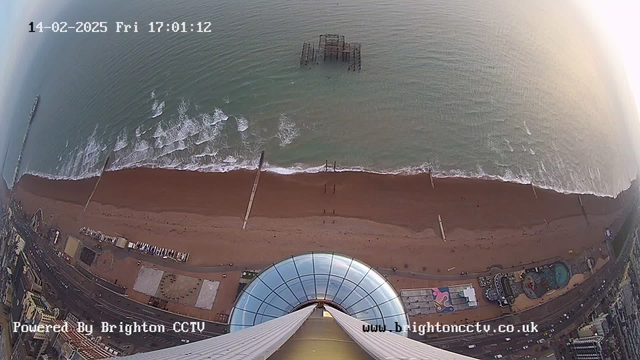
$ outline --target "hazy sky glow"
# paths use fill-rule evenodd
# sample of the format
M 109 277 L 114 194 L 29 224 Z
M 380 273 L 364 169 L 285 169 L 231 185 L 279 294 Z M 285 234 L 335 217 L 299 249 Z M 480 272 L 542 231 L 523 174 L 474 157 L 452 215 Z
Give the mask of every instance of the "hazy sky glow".
M 640 21 L 637 16 L 640 16 L 640 2 L 636 0 L 589 0 L 584 2 L 588 7 L 597 24 L 610 40 L 624 63 L 625 69 L 631 90 L 635 99 L 636 108 L 640 114 L 640 100 L 640 45 L 639 47 Z
M 5 0 L 2 6 L 4 11 L 0 11 L 0 34 L 4 34 L 0 38 L 0 112 L 3 116 L 0 117 L 0 137 L 0 156 L 4 155 L 4 150 L 6 145 L 7 135 L 11 120 L 8 114 L 11 114 L 11 108 L 15 99 L 12 95 L 11 91 L 16 90 L 15 75 L 18 64 L 22 61 L 30 61 L 21 57 L 23 47 L 28 44 L 26 25 L 29 21 L 25 22 L 25 20 L 31 17 L 37 11 L 39 1 Z

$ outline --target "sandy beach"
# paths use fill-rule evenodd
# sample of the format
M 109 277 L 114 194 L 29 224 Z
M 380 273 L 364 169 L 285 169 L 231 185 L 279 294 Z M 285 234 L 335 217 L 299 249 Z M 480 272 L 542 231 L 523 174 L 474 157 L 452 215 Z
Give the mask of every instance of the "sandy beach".
M 602 232 L 620 215 L 629 190 L 616 198 L 607 198 L 590 195 L 568 195 L 520 184 L 489 180 L 453 178 L 435 179 L 433 188 L 428 174 L 396 176 L 349 172 L 285 175 L 262 172 L 247 230 L 242 230 L 242 223 L 256 172 L 203 173 L 152 169 L 136 169 L 105 173 L 88 209 L 83 213 L 84 205 L 95 184 L 96 178 L 76 181 L 49 180 L 29 175 L 23 176 L 18 184 L 17 195 L 26 211 L 32 213 L 42 207 L 46 226 L 59 228 L 65 240 L 68 234 L 79 237 L 78 228 L 87 226 L 111 235 L 120 234 L 134 242 L 139 241 L 190 253 L 189 263 L 178 266 L 177 273 L 203 274 L 206 279 L 210 267 L 229 263 L 256 270 L 289 256 L 311 251 L 337 252 L 355 257 L 375 267 L 435 275 L 455 275 L 461 272 L 481 272 L 492 266 L 511 267 L 559 257 L 571 257 L 586 249 L 595 257 L 606 257 L 609 251 Z M 237 282 L 236 273 L 230 273 L 228 278 L 222 281 L 223 295 L 210 312 L 173 304 L 172 310 L 210 320 L 232 307 Z M 138 267 L 132 258 L 117 260 L 116 270 L 106 271 L 92 267 L 91 271 L 131 289 Z M 466 283 L 470 280 L 444 280 L 391 276 L 390 280 L 397 290 Z M 477 320 L 493 318 L 500 315 L 500 309 L 480 298 L 480 307 L 471 314 L 463 313 L 445 317 L 447 321 L 456 322 L 468 317 Z M 441 236 L 437 215 L 442 217 L 446 241 Z M 145 303 L 145 295 L 131 291 L 131 296 Z M 431 317 L 444 320 L 443 315 L 430 315 L 421 320 Z M 92 247 L 92 240 L 84 238 L 85 244 Z M 580 200 L 587 217 L 583 215 Z
M 431 187 L 428 174 L 395 176 L 348 172 L 286 175 L 262 172 L 247 231 L 241 230 L 255 172 L 204 173 L 150 169 L 136 169 L 106 173 L 86 213 L 82 210 L 96 180 L 54 181 L 27 175 L 22 177 L 18 186 L 18 196 L 27 212 L 43 208 L 46 222 L 59 227 L 66 233 L 76 234 L 80 226 L 88 226 L 109 233 L 117 232 L 131 239 L 192 252 L 191 264 L 244 263 L 268 263 L 296 253 L 319 250 L 340 252 L 357 257 L 375 266 L 405 268 L 429 271 L 456 266 L 461 270 L 484 270 L 491 264 L 510 265 L 559 256 L 591 246 L 604 240 L 602 232 L 621 211 L 622 199 L 581 195 L 589 224 L 583 216 L 578 195 L 568 195 L 536 188 L 535 196 L 531 186 L 497 181 L 455 178 L 435 179 L 435 188 Z M 447 241 L 441 239 L 437 216 L 442 218 Z

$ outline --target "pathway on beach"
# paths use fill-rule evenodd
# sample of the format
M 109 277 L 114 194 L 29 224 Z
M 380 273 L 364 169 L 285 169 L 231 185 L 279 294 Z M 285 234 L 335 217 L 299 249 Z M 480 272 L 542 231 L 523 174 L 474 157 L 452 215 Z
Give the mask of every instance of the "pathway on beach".
M 179 270 L 204 274 L 207 273 L 222 273 L 234 271 L 252 270 L 259 271 L 273 264 L 258 263 L 248 264 L 224 264 L 208 266 L 194 265 L 185 264 L 143 253 L 135 251 L 129 251 L 110 246 L 109 250 L 114 253 L 116 260 L 122 260 L 129 257 L 138 260 L 157 265 Z M 391 275 L 401 277 L 441 281 L 474 280 L 481 276 L 487 276 L 501 272 L 511 272 L 544 265 L 563 260 L 562 257 L 555 257 L 531 263 L 510 267 L 492 267 L 489 271 L 462 274 L 436 274 L 421 272 L 405 271 L 379 267 L 374 267 L 377 271 L 383 275 Z M 87 244 L 83 241 L 84 246 L 91 247 L 93 244 Z

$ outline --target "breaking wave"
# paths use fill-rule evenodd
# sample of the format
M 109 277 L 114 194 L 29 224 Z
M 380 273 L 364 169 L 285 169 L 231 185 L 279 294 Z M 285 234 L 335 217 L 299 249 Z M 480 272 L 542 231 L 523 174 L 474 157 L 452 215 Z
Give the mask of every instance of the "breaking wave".
M 362 172 L 386 175 L 416 175 L 431 172 L 434 178 L 462 178 L 495 180 L 513 183 L 526 184 L 533 184 L 540 188 L 552 190 L 567 194 L 589 194 L 606 197 L 612 197 L 616 195 L 592 190 L 583 185 L 577 188 L 567 188 L 548 177 L 542 180 L 535 180 L 527 169 L 519 169 L 515 171 L 507 168 L 502 175 L 487 174 L 479 164 L 475 171 L 453 170 L 442 170 L 436 165 L 426 163 L 419 166 L 405 167 L 396 169 L 382 170 L 358 166 L 342 167 L 338 166 L 335 172 Z M 196 159 L 216 158 L 220 159 L 219 163 L 212 163 L 201 165 L 194 163 L 187 163 L 177 160 L 163 160 L 158 163 L 133 163 L 129 165 L 117 166 L 109 166 L 108 171 L 114 171 L 138 167 L 205 172 L 227 172 L 239 170 L 256 169 L 258 165 L 258 155 L 250 159 L 240 159 L 230 154 L 221 159 L 217 151 L 211 151 L 207 153 L 196 154 L 191 158 Z M 300 164 L 284 167 L 273 165 L 266 161 L 263 168 L 267 171 L 284 175 L 290 175 L 300 173 L 319 173 L 325 171 L 325 164 L 314 166 Z M 80 176 L 51 175 L 32 171 L 28 171 L 29 174 L 45 178 L 57 180 L 79 179 L 98 176 L 99 169 L 87 172 Z M 538 176 L 546 176 L 546 167 L 541 161 L 538 165 Z M 588 170 L 597 178 L 600 173 L 600 169 Z
M 209 172 L 225 172 L 243 169 L 253 169 L 257 167 L 261 150 L 265 148 L 283 148 L 293 143 L 300 135 L 301 129 L 291 117 L 285 114 L 279 116 L 277 124 L 268 129 L 257 126 L 249 126 L 251 120 L 239 115 L 229 115 L 220 107 L 206 113 L 183 98 L 175 112 L 152 125 L 141 125 L 136 128 L 133 136 L 129 136 L 127 129 L 112 135 L 111 139 L 96 128 L 82 145 L 70 149 L 59 158 L 52 175 L 29 170 L 30 174 L 52 179 L 81 179 L 98 175 L 107 156 L 111 157 L 107 171 L 144 167 Z M 506 158 L 501 159 L 502 163 L 470 165 L 476 170 L 470 171 L 451 169 L 452 165 L 442 165 L 435 161 L 416 166 L 384 169 L 360 166 L 338 166 L 336 171 L 366 172 L 380 174 L 403 174 L 407 175 L 431 172 L 436 177 L 455 177 L 488 179 L 527 184 L 532 183 L 537 186 L 565 193 L 586 193 L 604 196 L 612 196 L 618 193 L 614 185 L 604 182 L 599 168 L 582 167 L 565 161 L 556 153 L 537 160 L 533 168 L 525 168 L 515 164 L 509 164 Z M 270 164 L 267 157 L 264 170 L 280 174 L 313 173 L 325 171 L 324 163 L 317 166 L 297 163 L 286 166 Z M 514 151 L 509 141 L 504 137 L 502 142 L 489 135 L 486 146 L 501 155 L 505 150 Z M 522 146 L 523 150 L 535 157 L 534 149 Z M 227 141 L 239 133 L 242 141 Z M 598 192 L 592 189 L 605 189 Z M 228 121 L 230 117 L 236 121 Z
M 241 116 L 237 118 L 236 117 L 237 127 L 237 131 L 239 132 L 243 132 L 248 129 L 249 125 L 248 124 L 248 120 L 242 116 Z
M 152 91 L 151 94 L 151 98 L 153 102 L 151 109 L 151 116 L 152 118 L 156 118 L 162 115 L 164 110 L 165 104 L 164 100 L 161 102 L 157 99 L 154 91 Z
M 292 143 L 294 139 L 299 136 L 299 131 L 296 126 L 295 122 L 289 118 L 286 114 L 281 114 L 279 120 L 277 137 L 280 139 L 280 147 L 284 147 Z

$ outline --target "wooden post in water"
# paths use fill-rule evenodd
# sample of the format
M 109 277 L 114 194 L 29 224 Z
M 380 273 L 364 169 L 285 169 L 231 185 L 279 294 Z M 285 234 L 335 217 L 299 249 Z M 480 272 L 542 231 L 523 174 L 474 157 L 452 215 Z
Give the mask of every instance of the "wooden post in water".
M 334 173 L 336 170 L 336 161 L 334 161 L 333 168 Z
M 103 175 L 107 166 L 109 161 L 109 157 L 107 157 L 107 158 L 102 169 L 100 174 L 97 180 L 93 190 L 88 199 L 84 208 L 83 213 L 87 211 L 86 210 L 94 195 L 97 189 Z
M 537 195 L 535 187 L 532 183 L 531 186 L 531 187 L 533 191 L 534 195 L 536 199 L 538 198 Z
M 260 157 L 259 164 L 254 182 L 248 205 L 244 220 L 242 229 L 245 230 L 246 226 L 250 213 L 253 201 L 254 201 L 255 194 L 257 190 L 261 169 L 263 165 L 264 157 L 264 150 L 263 150 Z

